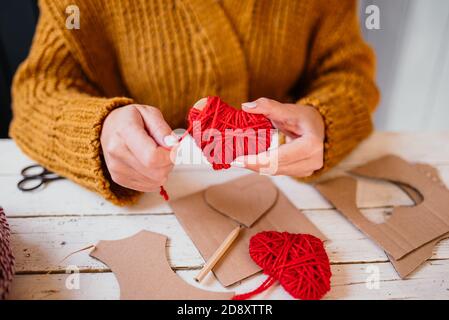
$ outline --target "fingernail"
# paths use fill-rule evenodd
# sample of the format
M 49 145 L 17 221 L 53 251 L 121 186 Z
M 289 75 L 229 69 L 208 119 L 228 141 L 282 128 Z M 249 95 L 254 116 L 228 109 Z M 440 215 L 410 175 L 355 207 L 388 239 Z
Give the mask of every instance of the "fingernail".
M 164 142 L 166 146 L 171 147 L 175 145 L 179 142 L 178 137 L 177 137 L 173 135 L 168 135 L 164 137 Z
M 242 103 L 242 106 L 247 109 L 252 109 L 256 107 L 257 107 L 257 103 L 255 102 L 245 102 L 247 103 Z

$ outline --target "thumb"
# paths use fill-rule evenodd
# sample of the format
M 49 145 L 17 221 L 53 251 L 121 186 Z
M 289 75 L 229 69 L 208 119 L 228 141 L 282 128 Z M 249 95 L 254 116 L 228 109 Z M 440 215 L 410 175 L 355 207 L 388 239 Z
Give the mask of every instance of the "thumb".
M 162 114 L 159 109 L 153 107 L 143 106 L 138 106 L 139 111 L 145 124 L 146 129 L 150 135 L 157 143 L 157 144 L 166 148 L 169 148 L 173 146 L 177 143 L 178 139 L 170 127 L 166 122 Z
M 282 103 L 276 101 L 271 99 L 265 98 L 260 98 L 252 102 L 243 103 L 242 108 L 245 112 L 257 114 L 262 114 L 271 120 L 278 121 L 282 120 L 285 116 L 285 109 L 284 111 Z

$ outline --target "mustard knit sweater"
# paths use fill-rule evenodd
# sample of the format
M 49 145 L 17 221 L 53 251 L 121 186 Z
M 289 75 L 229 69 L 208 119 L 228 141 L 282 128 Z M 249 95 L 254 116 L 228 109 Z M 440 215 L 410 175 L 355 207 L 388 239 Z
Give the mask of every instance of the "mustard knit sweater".
M 218 95 L 234 106 L 263 96 L 286 102 L 294 101 L 316 107 L 324 118 L 326 127 L 324 167 L 317 175 L 335 165 L 372 131 L 371 113 L 378 102 L 378 92 L 373 81 L 374 65 L 374 54 L 361 38 L 355 0 L 221 0 L 46 0 L 40 2 L 41 14 L 29 56 L 19 69 L 13 82 L 13 121 L 9 133 L 26 154 L 49 169 L 99 193 L 107 199 L 119 205 L 133 203 L 138 193 L 112 183 L 102 156 L 100 137 L 103 121 L 111 110 L 132 103 L 144 104 L 159 107 L 172 129 L 185 126 L 186 113 L 196 100 L 208 95 Z M 76 4 L 80 11 L 80 29 L 66 29 L 66 6 Z

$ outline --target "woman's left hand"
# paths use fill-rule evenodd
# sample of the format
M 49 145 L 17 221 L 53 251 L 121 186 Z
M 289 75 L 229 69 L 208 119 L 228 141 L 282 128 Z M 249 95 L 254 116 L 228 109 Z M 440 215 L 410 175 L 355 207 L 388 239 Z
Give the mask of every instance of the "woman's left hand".
M 285 104 L 266 98 L 261 98 L 256 101 L 242 104 L 242 109 L 249 113 L 262 114 L 269 118 L 275 127 L 286 135 L 288 141 L 277 148 L 255 155 L 242 156 L 235 159 L 233 164 L 237 166 L 242 167 L 258 172 L 265 172 L 276 175 L 285 175 L 297 177 L 306 177 L 311 175 L 323 166 L 324 139 L 325 135 L 324 130 L 324 122 L 319 112 L 313 107 L 304 105 L 292 104 Z

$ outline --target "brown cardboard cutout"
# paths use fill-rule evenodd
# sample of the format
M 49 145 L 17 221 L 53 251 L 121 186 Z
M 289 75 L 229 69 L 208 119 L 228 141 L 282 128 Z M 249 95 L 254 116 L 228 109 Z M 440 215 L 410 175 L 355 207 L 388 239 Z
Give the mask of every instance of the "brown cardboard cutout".
M 256 175 L 251 175 L 245 179 L 236 179 L 227 184 L 223 184 L 212 186 L 205 191 L 204 195 L 206 203 L 219 212 L 224 214 L 247 227 L 251 227 L 257 220 L 275 204 L 278 194 L 277 188 L 271 183 L 266 183 L 266 178 Z
M 255 234 L 262 231 L 286 231 L 292 233 L 302 233 L 311 234 L 325 241 L 324 235 L 295 207 L 291 203 L 282 192 L 278 191 L 276 201 L 272 207 L 267 211 L 249 228 L 243 228 L 239 236 L 225 255 L 212 270 L 220 282 L 225 286 L 229 286 L 262 270 L 251 259 L 248 252 L 249 240 Z M 205 201 L 204 191 L 169 202 L 172 208 L 180 222 L 206 261 L 211 257 L 214 252 L 228 235 L 239 223 L 231 217 L 219 212 Z M 257 175 L 250 175 L 237 179 L 242 181 L 233 181 L 223 184 L 221 188 L 233 188 L 236 182 L 241 183 L 252 181 L 260 183 L 268 190 L 274 185 L 268 177 Z M 245 197 L 245 194 L 227 193 L 235 198 L 225 199 L 231 203 L 240 203 L 235 197 Z M 240 217 L 241 220 L 249 221 L 244 217 Z
M 399 260 L 395 260 L 394 258 L 387 254 L 394 267 L 402 279 L 405 278 L 423 263 L 429 259 L 432 256 L 433 250 L 437 243 L 449 237 L 449 232 L 436 239 L 424 245 L 408 254 Z M 428 178 L 444 187 L 444 184 L 439 176 L 437 169 L 429 165 L 423 164 L 415 164 L 414 166 L 420 171 L 424 173 Z M 405 185 L 398 184 L 398 186 L 404 190 L 412 199 L 416 205 L 422 203 L 423 199 L 422 195 L 414 189 Z
M 116 277 L 120 287 L 120 297 L 122 300 L 151 299 L 177 300 L 186 299 L 198 300 L 213 299 L 229 299 L 235 294 L 232 292 L 210 292 L 192 286 L 187 283 L 176 275 L 170 267 L 166 258 L 166 243 L 167 237 L 159 234 L 143 230 L 132 236 L 124 239 L 111 241 L 100 241 L 95 247 L 90 255 L 108 265 Z
M 449 192 L 439 178 L 436 169 L 427 165 L 412 165 L 395 156 L 387 156 L 351 171 L 364 176 L 389 180 L 396 183 L 415 200 L 416 207 L 395 207 L 391 216 L 385 223 L 379 224 L 372 223 L 361 214 L 356 205 L 356 180 L 350 177 L 341 177 L 318 184 L 317 189 L 344 215 L 362 231 L 368 235 L 383 248 L 400 276 L 404 278 L 430 257 L 434 246 L 441 240 L 449 237 L 448 229 L 436 229 L 432 226 L 438 225 L 440 217 L 448 217 L 441 209 L 447 207 Z M 432 191 L 423 194 L 419 191 L 425 187 Z M 435 207 L 440 210 L 434 212 Z M 397 259 L 392 253 L 396 253 Z
M 399 245 L 397 236 L 406 237 L 408 242 L 412 245 L 413 249 L 411 250 L 404 248 L 401 252 L 410 252 L 429 242 L 436 239 L 449 232 L 449 191 L 444 187 L 434 181 L 412 164 L 411 164 L 397 156 L 389 155 L 352 170 L 351 172 L 358 175 L 371 178 L 382 179 L 401 184 L 411 187 L 421 194 L 424 200 L 418 205 L 411 207 L 398 207 L 394 209 L 392 216 L 389 221 L 401 224 L 400 234 L 394 237 Z M 404 255 L 389 253 L 396 259 L 400 259 Z M 397 231 L 397 229 L 390 231 L 390 235 Z

